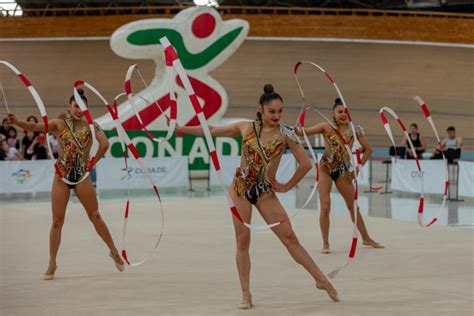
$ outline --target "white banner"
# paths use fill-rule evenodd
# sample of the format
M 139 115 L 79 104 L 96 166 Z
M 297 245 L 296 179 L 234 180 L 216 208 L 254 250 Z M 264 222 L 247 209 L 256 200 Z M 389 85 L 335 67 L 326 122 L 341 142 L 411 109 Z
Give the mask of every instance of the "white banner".
M 386 217 L 399 220 L 411 221 L 416 222 L 417 220 L 419 201 L 417 198 L 402 198 L 392 197 L 390 200 L 390 207 L 386 209 Z M 463 203 L 448 203 L 448 205 L 441 213 L 441 215 L 435 225 L 466 225 L 471 226 L 474 222 L 474 214 L 471 207 L 466 207 L 458 206 Z M 424 216 L 423 216 L 425 224 L 434 217 L 438 216 L 440 204 L 438 199 L 428 199 L 425 200 Z
M 102 158 L 97 165 L 97 187 L 99 190 L 110 189 L 128 189 L 127 176 L 130 182 L 130 188 L 135 189 L 151 189 L 151 185 L 144 171 L 138 162 L 133 158 L 128 160 L 128 172 L 125 170 L 124 159 L 118 158 Z M 185 156 L 176 156 L 172 157 L 148 158 L 141 158 L 148 168 L 148 171 L 153 178 L 158 187 L 184 187 L 189 186 L 189 179 L 188 158 Z
M 236 169 L 236 168 L 240 166 L 241 156 L 220 156 L 219 159 L 222 172 L 223 179 L 226 186 L 230 186 L 232 182 Z M 294 156 L 291 154 L 284 154 L 281 159 L 278 169 L 276 177 L 280 183 L 284 183 L 288 182 L 293 175 L 296 170 L 296 162 Z M 209 180 L 210 186 L 216 186 L 220 185 L 220 183 L 216 172 L 212 166 L 210 166 L 210 178 Z
M 473 186 L 474 180 L 474 162 L 458 161 L 459 167 L 459 191 L 458 191 L 460 196 L 473 197 L 474 197 L 474 190 Z
M 55 173 L 52 161 L 50 160 L 24 160 L 20 161 L 0 161 L 0 172 L 1 176 L 0 185 L 0 193 L 21 193 L 44 192 L 51 192 L 53 178 Z
M 406 192 L 420 193 L 421 191 L 422 179 L 423 177 L 424 193 L 440 194 L 444 194 L 445 184 L 445 175 L 443 169 L 443 160 L 420 160 L 422 172 L 418 172 L 415 160 L 397 159 L 392 158 L 391 189 Z

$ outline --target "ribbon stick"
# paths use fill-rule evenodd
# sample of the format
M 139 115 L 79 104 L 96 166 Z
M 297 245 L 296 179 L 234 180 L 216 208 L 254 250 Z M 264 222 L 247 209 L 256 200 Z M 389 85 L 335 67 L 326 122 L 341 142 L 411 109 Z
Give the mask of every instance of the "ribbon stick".
M 126 95 L 126 93 L 121 93 L 114 98 L 114 108 L 107 104 L 106 107 L 111 115 L 121 144 L 124 157 L 128 189 L 127 198 L 125 205 L 124 218 L 124 222 L 122 234 L 122 250 L 121 252 L 122 256 L 129 266 L 134 267 L 139 266 L 149 259 L 160 243 L 163 235 L 164 223 L 164 212 L 162 203 L 158 188 L 153 178 L 148 171 L 148 168 L 140 156 L 137 150 L 124 129 L 119 119 L 119 116 L 117 108 L 117 102 L 119 98 Z M 127 149 L 131 152 L 134 158 L 140 165 L 144 171 L 157 197 L 160 208 L 161 216 L 161 229 L 151 250 L 144 258 L 138 261 L 131 261 L 126 246 L 127 225 L 130 214 L 130 183 L 128 171 Z

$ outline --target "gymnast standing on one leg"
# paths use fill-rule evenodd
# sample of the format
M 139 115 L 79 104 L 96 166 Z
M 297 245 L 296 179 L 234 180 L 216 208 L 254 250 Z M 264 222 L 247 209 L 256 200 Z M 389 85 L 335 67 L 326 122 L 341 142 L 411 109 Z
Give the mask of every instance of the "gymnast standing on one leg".
M 279 123 L 282 117 L 283 105 L 281 96 L 273 90 L 273 86 L 268 84 L 264 88 L 264 92 L 259 101 L 260 107 L 255 122 L 239 122 L 225 126 L 209 126 L 212 136 L 243 136 L 241 165 L 236 171 L 230 192 L 233 201 L 245 222 L 251 223 L 252 205 L 256 206 L 261 215 L 268 224 L 286 220 L 281 224 L 271 229 L 281 241 L 295 261 L 300 264 L 308 271 L 315 282 L 318 289 L 325 290 L 333 301 L 339 301 L 337 292 L 308 253 L 299 242 L 293 230 L 285 210 L 274 192 L 286 192 L 293 188 L 311 168 L 311 164 L 293 129 Z M 242 300 L 238 308 L 243 309 L 252 309 L 252 298 L 250 290 L 250 258 L 249 254 L 250 238 L 250 230 L 233 217 L 236 241 L 236 263 L 242 291 Z M 286 148 L 290 148 L 298 163 L 298 167 L 292 178 L 285 184 L 278 183 L 275 178 L 279 163 Z M 178 127 L 175 132 L 182 134 L 205 135 L 201 126 L 191 127 Z
M 109 231 L 99 212 L 98 203 L 91 179 L 88 177 L 76 185 L 65 184 L 56 173 L 52 186 L 52 225 L 50 231 L 50 255 L 49 264 L 44 276 L 44 280 L 53 280 L 57 266 L 57 256 L 61 239 L 61 232 L 70 195 L 70 190 L 74 189 L 78 198 L 85 209 L 90 220 L 93 224 L 97 232 L 106 244 L 110 251 L 110 255 L 119 271 L 124 271 L 124 263 L 120 256 Z M 88 157 L 92 142 L 92 136 L 87 123 L 83 118 L 83 114 L 72 95 L 69 101 L 69 108 L 64 119 L 50 119 L 49 124 L 49 131 L 57 136 L 59 148 L 59 160 L 56 164 L 56 168 L 71 182 L 78 182 L 86 172 Z M 34 132 L 45 132 L 45 124 L 18 120 L 15 115 L 9 114 L 8 119 L 10 124 L 16 125 L 23 129 Z M 97 140 L 100 145 L 96 157 L 96 163 L 107 151 L 109 144 L 105 135 L 99 125 L 95 124 Z M 82 99 L 87 104 L 87 100 L 82 89 L 77 89 Z

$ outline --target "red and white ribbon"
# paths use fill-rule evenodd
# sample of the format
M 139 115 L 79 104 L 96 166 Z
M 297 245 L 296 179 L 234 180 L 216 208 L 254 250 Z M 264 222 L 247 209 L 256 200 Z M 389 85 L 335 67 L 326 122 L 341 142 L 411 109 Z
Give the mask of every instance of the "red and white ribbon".
M 207 121 L 202 110 L 202 108 L 191 84 L 187 74 L 174 48 L 166 37 L 164 37 L 159 40 L 165 51 L 166 61 L 167 65 L 170 64 L 174 67 L 182 83 L 199 121 L 200 124 L 203 130 L 213 166 L 215 169 L 221 184 L 224 190 L 225 197 L 231 212 L 235 218 L 248 228 L 254 230 L 263 230 L 272 228 L 289 220 L 286 219 L 273 223 L 261 225 L 250 224 L 245 222 L 231 198 L 225 186 L 223 179 L 220 165 L 218 155 L 215 148 Z
M 170 93 L 170 124 L 168 128 L 166 138 L 158 138 L 153 135 L 147 128 L 143 121 L 135 104 L 134 95 L 132 91 L 131 81 L 133 73 L 136 71 L 146 88 L 148 87 L 136 64 L 130 66 L 126 74 L 125 81 L 125 91 L 130 104 L 138 121 L 142 128 L 148 136 L 154 141 L 159 143 L 162 142 L 167 141 L 173 136 L 175 129 L 176 125 L 177 111 L 177 107 L 176 94 L 170 92 L 174 91 L 174 69 L 171 64 L 166 63 L 167 75 L 167 81 L 168 89 Z M 160 112 L 164 114 L 162 109 L 157 100 L 157 99 L 152 96 L 155 104 Z M 147 100 L 140 96 L 139 96 L 143 100 Z
M 300 115 L 299 116 L 299 123 L 302 127 L 304 137 L 306 144 L 312 153 L 310 142 L 304 130 L 304 120 L 306 111 L 311 108 L 305 106 L 306 101 L 303 89 L 298 78 L 298 71 L 301 65 L 308 64 L 316 68 L 324 74 L 334 87 L 343 105 L 346 114 L 349 120 L 349 125 L 353 135 L 356 154 L 357 159 L 353 159 L 352 150 L 347 142 L 337 128 L 332 124 L 330 120 L 319 111 L 314 109 L 313 110 L 322 116 L 331 126 L 337 133 L 344 145 L 344 147 L 350 158 L 350 162 L 355 174 L 354 177 L 354 186 L 355 190 L 354 197 L 354 213 L 353 234 L 349 253 L 346 261 L 337 268 L 328 274 L 329 278 L 334 278 L 340 270 L 347 266 L 351 262 L 355 255 L 357 246 L 358 238 L 357 220 L 358 218 L 358 187 L 357 174 L 362 171 L 362 162 L 360 149 L 360 145 L 350 113 L 343 96 L 339 88 L 334 80 L 324 68 L 313 62 L 307 61 L 299 61 L 294 68 L 294 76 L 299 88 L 303 101 L 303 107 Z M 316 157 L 312 154 L 313 161 L 316 167 L 316 178 L 315 187 L 311 193 L 306 203 L 308 203 L 315 191 L 318 184 L 319 176 L 319 167 Z
M 364 178 L 361 152 L 360 150 L 361 146 L 356 136 L 355 130 L 355 126 L 352 120 L 348 107 L 342 94 L 337 84 L 329 73 L 323 68 L 317 64 L 313 62 L 309 61 L 300 61 L 295 64 L 294 70 L 294 77 L 297 82 L 303 102 L 301 113 L 306 106 L 306 99 L 301 85 L 297 75 L 299 69 L 302 64 L 308 64 L 316 68 L 324 74 L 327 79 L 331 82 L 340 98 L 346 114 L 349 120 L 349 125 L 351 128 L 352 133 L 354 137 L 354 144 L 357 164 L 355 170 L 356 170 L 356 174 L 360 174 L 361 178 Z M 315 111 L 322 116 L 330 125 L 334 127 L 331 121 L 324 115 L 319 111 Z M 369 186 L 371 190 L 375 190 L 376 191 L 381 190 L 384 186 L 374 187 Z M 312 148 L 310 142 L 305 139 L 306 145 L 310 147 L 307 148 Z
M 45 127 L 46 141 L 49 154 L 50 157 L 54 164 L 53 154 L 51 146 L 49 131 L 49 125 L 48 116 L 43 102 L 37 91 L 25 75 L 20 72 L 15 66 L 10 63 L 6 61 L 0 61 L 0 64 L 4 65 L 17 75 L 17 77 L 21 80 L 32 96 L 34 100 L 41 115 Z M 4 94 L 5 103 L 7 108 L 8 115 L 10 113 L 6 102 L 6 98 Z
M 449 183 L 449 176 L 446 158 L 445 157 L 443 147 L 441 141 L 430 112 L 428 107 L 424 101 L 419 96 L 415 96 L 414 99 L 420 106 L 434 133 L 438 142 L 440 148 L 443 161 L 444 173 L 445 177 L 444 188 L 443 200 L 438 215 L 430 221 L 427 225 L 423 224 L 423 212 L 419 212 L 417 218 L 418 224 L 423 227 L 429 227 L 439 219 L 442 212 L 445 206 L 447 199 L 448 195 Z
M 305 131 L 305 122 L 306 112 L 310 110 L 311 110 L 319 114 L 323 117 L 325 118 L 324 114 L 321 113 L 317 110 L 310 107 L 305 107 L 302 111 L 299 116 L 299 124 L 301 125 L 303 134 L 304 140 L 308 148 L 312 158 L 313 163 L 315 167 L 315 184 L 310 194 L 307 199 L 302 208 L 305 208 L 309 203 L 313 197 L 316 191 L 318 186 L 320 173 L 318 160 L 312 148 L 311 144 Z M 332 123 L 326 118 L 329 123 L 332 127 Z
M 387 118 L 385 112 L 389 113 L 397 122 L 405 136 L 413 153 L 417 167 L 418 171 L 421 172 L 421 166 L 419 162 L 419 159 L 415 150 L 415 149 L 405 125 L 395 112 L 389 107 L 382 107 L 379 111 L 380 117 L 383 125 L 396 151 L 396 144 Z M 395 153 L 395 157 L 397 157 L 397 153 Z
M 382 107 L 379 112 L 381 120 L 393 146 L 395 149 L 395 157 L 397 157 L 396 146 L 392 132 L 387 118 L 385 112 L 391 115 L 397 122 L 403 132 L 406 139 L 409 145 L 415 159 L 417 169 L 421 176 L 421 188 L 419 204 L 418 211 L 418 222 L 423 226 L 421 222 L 422 216 L 424 209 L 424 177 L 418 156 L 415 149 L 405 125 L 395 112 L 395 111 L 388 107 Z M 427 226 L 432 225 L 438 218 L 434 218 Z M 396 164 L 396 158 L 395 159 Z
M 125 206 L 123 231 L 122 232 L 122 250 L 121 252 L 122 256 L 129 266 L 134 267 L 139 266 L 149 259 L 155 249 L 157 248 L 161 241 L 163 233 L 164 223 L 164 213 L 160 195 L 156 184 L 153 179 L 153 177 L 149 174 L 148 169 L 144 162 L 141 158 L 136 148 L 129 138 L 119 119 L 119 116 L 117 108 L 117 100 L 121 97 L 126 95 L 124 92 L 115 97 L 114 102 L 114 107 L 112 107 L 108 104 L 106 105 L 107 109 L 111 115 L 121 144 L 125 163 L 125 169 L 127 173 L 127 181 L 128 189 L 127 198 Z M 130 184 L 128 174 L 128 170 L 127 149 L 131 152 L 135 160 L 140 164 L 151 184 L 159 203 L 161 214 L 161 229 L 159 234 L 155 241 L 151 250 L 143 259 L 133 262 L 129 259 L 129 253 L 127 252 L 126 245 L 127 225 L 130 212 Z
M 322 67 L 314 62 L 308 61 L 300 61 L 295 64 L 294 70 L 294 75 L 298 85 L 304 104 L 305 102 L 305 98 L 303 89 L 298 78 L 298 71 L 302 64 L 306 64 L 310 65 L 314 67 L 324 74 L 327 79 L 328 79 L 335 89 L 339 98 L 340 98 L 346 114 L 349 120 L 349 125 L 351 129 L 354 138 L 354 142 L 353 147 L 355 147 L 356 154 L 357 158 L 358 156 L 357 161 L 361 160 L 361 154 L 360 150 L 361 146 L 357 138 L 355 128 L 348 107 L 342 94 L 337 84 L 330 74 Z M 357 165 L 358 169 L 362 170 L 362 164 Z

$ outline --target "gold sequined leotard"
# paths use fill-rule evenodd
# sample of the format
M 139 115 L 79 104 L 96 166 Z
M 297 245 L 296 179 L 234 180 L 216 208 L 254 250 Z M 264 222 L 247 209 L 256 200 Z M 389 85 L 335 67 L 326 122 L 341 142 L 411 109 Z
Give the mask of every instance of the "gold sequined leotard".
M 331 131 L 326 135 L 324 135 L 326 144 L 324 153 L 320 162 L 321 167 L 325 169 L 334 181 L 346 172 L 351 170 L 351 166 L 350 157 L 345 148 L 343 142 L 335 129 L 331 129 Z M 351 149 L 354 142 L 354 138 L 350 129 L 347 129 L 342 135 L 349 145 Z M 359 125 L 355 125 L 356 134 L 363 135 L 364 133 L 363 129 Z
M 88 153 L 92 140 L 91 133 L 87 125 L 78 129 L 75 128 L 71 114 L 67 112 L 64 119 L 64 125 L 58 135 L 58 146 L 59 160 L 56 165 L 62 176 L 72 182 L 77 182 L 86 172 L 88 157 Z
M 265 194 L 273 193 L 269 179 L 274 178 L 280 160 L 287 146 L 287 138 L 295 142 L 299 141 L 293 129 L 284 125 L 280 125 L 279 131 L 268 141 L 262 141 L 258 138 L 262 128 L 260 121 L 254 121 L 249 128 L 243 140 L 242 147 L 242 158 L 241 165 L 236 171 L 234 178 L 234 189 L 238 196 L 244 195 L 252 204 L 256 203 L 259 197 Z

